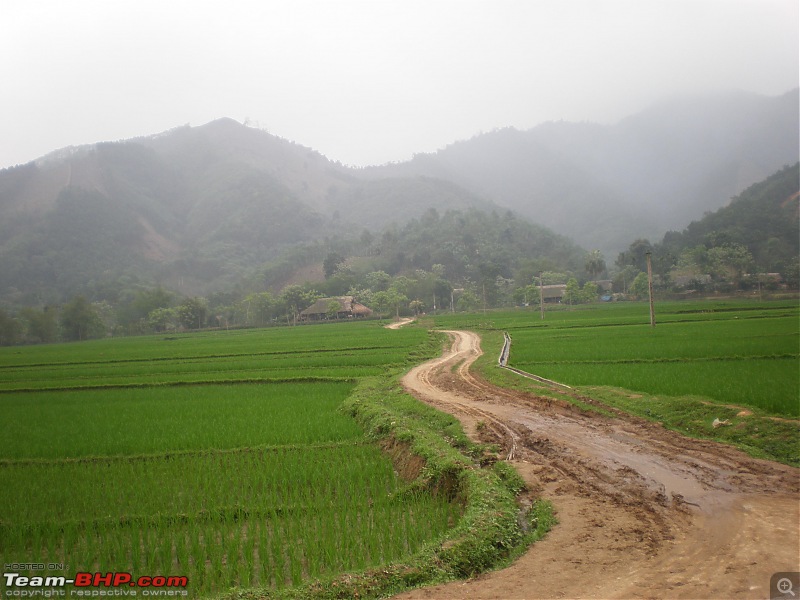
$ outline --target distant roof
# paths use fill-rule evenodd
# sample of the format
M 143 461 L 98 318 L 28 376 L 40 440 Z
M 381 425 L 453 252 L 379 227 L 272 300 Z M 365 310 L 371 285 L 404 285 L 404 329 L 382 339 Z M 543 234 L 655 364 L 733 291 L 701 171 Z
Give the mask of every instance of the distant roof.
M 336 312 L 366 316 L 372 314 L 371 309 L 355 301 L 353 296 L 343 296 L 339 297 L 331 297 L 318 299 L 313 305 L 307 308 L 300 313 L 301 316 L 327 314 L 331 303 L 335 301 L 339 303 L 339 310 Z
M 551 298 L 559 298 L 563 296 L 566 289 L 566 284 L 555 284 L 553 285 L 546 285 L 542 286 L 542 295 L 544 299 Z

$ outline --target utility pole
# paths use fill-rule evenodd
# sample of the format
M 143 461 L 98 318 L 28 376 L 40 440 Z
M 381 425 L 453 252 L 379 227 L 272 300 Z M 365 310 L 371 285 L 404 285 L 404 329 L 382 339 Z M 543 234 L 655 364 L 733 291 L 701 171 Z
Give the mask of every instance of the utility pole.
M 646 252 L 646 259 L 648 278 L 649 303 L 650 313 L 650 323 L 651 327 L 656 327 L 655 317 L 653 295 L 652 277 L 651 256 L 651 252 Z
M 543 279 L 543 273 L 540 273 L 540 287 L 539 285 L 540 291 L 540 306 L 541 318 L 543 321 L 545 317 L 544 312 L 544 302 Z

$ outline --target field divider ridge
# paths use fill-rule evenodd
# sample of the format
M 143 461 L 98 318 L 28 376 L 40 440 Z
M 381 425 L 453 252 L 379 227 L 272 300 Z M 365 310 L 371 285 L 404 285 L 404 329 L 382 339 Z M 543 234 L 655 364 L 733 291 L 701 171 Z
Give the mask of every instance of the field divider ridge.
M 180 363 L 210 359 L 244 357 L 296 355 L 326 353 L 340 353 L 348 351 L 388 350 L 395 347 L 382 345 L 383 346 L 364 346 L 341 348 L 321 348 L 287 351 L 273 351 L 217 354 L 185 356 L 167 356 L 139 358 L 78 361 L 14 364 L 0 365 L 0 370 L 7 369 L 22 369 L 61 366 L 72 366 L 101 365 L 130 363 L 175 361 Z
M 0 389 L 0 394 L 25 393 L 61 391 L 85 391 L 111 389 L 140 389 L 164 387 L 176 387 L 214 385 L 259 384 L 310 383 L 357 383 L 357 377 L 337 377 L 303 376 L 294 378 L 254 378 L 238 379 L 158 382 L 110 384 L 100 385 L 84 385 L 64 387 L 12 388 Z
M 303 443 L 256 446 L 222 449 L 176 450 L 160 453 L 144 454 L 71 457 L 56 459 L 44 458 L 0 459 L 0 468 L 19 466 L 51 466 L 71 464 L 92 464 L 126 462 L 142 462 L 173 459 L 189 457 L 215 456 L 229 454 L 264 453 L 286 451 L 321 450 L 372 445 L 368 440 L 358 439 L 314 444 Z

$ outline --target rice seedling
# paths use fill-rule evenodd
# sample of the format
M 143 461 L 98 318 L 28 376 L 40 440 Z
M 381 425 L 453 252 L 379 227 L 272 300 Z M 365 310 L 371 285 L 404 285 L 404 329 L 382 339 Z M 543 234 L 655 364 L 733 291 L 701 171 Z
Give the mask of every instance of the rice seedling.
M 389 332 L 372 323 L 345 327 L 329 326 L 130 339 L 25 348 L 19 354 L 0 351 L 0 407 L 4 414 L 0 434 L 0 559 L 8 562 L 22 556 L 69 564 L 71 569 L 187 575 L 192 593 L 206 596 L 234 586 L 260 585 L 275 588 L 298 584 L 305 579 L 395 560 L 419 547 L 424 538 L 397 541 L 397 536 L 408 536 L 402 517 L 409 508 L 423 516 L 431 536 L 442 533 L 460 518 L 460 506 L 426 494 L 408 505 L 391 500 L 404 485 L 394 472 L 390 461 L 364 438 L 364 431 L 338 407 L 353 389 L 353 379 L 405 364 L 429 338 L 423 330 Z M 267 383 L 250 381 L 282 378 L 290 381 Z
M 282 444 L 328 442 L 359 439 L 363 434 L 352 421 L 336 413 L 336 408 L 353 387 L 347 383 L 288 383 L 268 385 L 251 384 L 137 389 L 19 393 L 0 394 L 0 405 L 5 417 L 0 427 L 0 458 L 44 458 L 129 455 L 210 448 L 233 448 L 264 444 Z
M 609 385 L 643 393 L 704 396 L 710 401 L 755 407 L 775 414 L 795 417 L 800 416 L 800 370 L 797 365 L 800 354 L 800 313 L 796 302 L 769 302 L 728 301 L 722 302 L 657 303 L 657 327 L 649 327 L 646 305 L 635 303 L 590 306 L 568 310 L 560 308 L 547 313 L 544 321 L 531 310 L 496 312 L 477 325 L 486 330 L 506 329 L 513 336 L 509 365 L 570 385 Z M 437 317 L 437 326 L 458 327 L 457 317 Z

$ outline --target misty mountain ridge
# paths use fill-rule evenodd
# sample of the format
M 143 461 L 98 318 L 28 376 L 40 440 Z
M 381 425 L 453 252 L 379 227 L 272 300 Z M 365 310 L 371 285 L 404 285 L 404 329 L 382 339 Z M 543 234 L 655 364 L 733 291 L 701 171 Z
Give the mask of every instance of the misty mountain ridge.
M 547 122 L 524 132 L 510 127 L 486 133 L 450 145 L 434 153 L 417 155 L 409 162 L 366 169 L 372 177 L 427 175 L 449 180 L 575 240 L 584 247 L 597 248 L 612 256 L 632 237 L 660 238 L 666 231 L 683 227 L 689 222 L 728 203 L 732 197 L 786 165 L 794 164 L 800 157 L 797 140 L 800 133 L 798 89 L 775 98 L 740 92 L 712 94 L 699 97 L 676 97 L 657 104 L 612 126 L 589 123 Z
M 364 181 L 312 150 L 225 118 L 199 127 L 182 127 L 155 136 L 62 150 L 40 160 L 0 172 L 0 294 L 7 301 L 25 303 L 55 300 L 102 286 L 107 281 L 130 275 L 190 294 L 206 293 L 210 289 L 235 285 L 261 264 L 299 244 L 331 237 L 358 234 L 363 226 L 379 229 L 393 221 L 403 223 L 434 207 L 444 210 L 471 207 L 490 209 L 493 205 L 451 183 L 424 177 Z
M 740 94 L 665 102 L 610 126 L 583 123 L 547 123 L 529 130 L 502 129 L 457 142 L 433 154 L 417 155 L 408 162 L 358 169 L 343 166 L 306 147 L 224 118 L 198 127 L 182 126 L 157 135 L 65 149 L 28 164 L 0 171 L 0 294 L 6 301 L 28 303 L 55 300 L 120 277 L 134 276 L 191 294 L 236 283 L 262 263 L 299 244 L 359 234 L 363 227 L 373 231 L 421 217 L 429 209 L 509 210 L 567 236 L 585 248 L 600 248 L 610 259 L 637 237 L 657 238 L 721 206 L 747 186 L 798 160 L 798 94 L 797 90 L 776 98 Z

